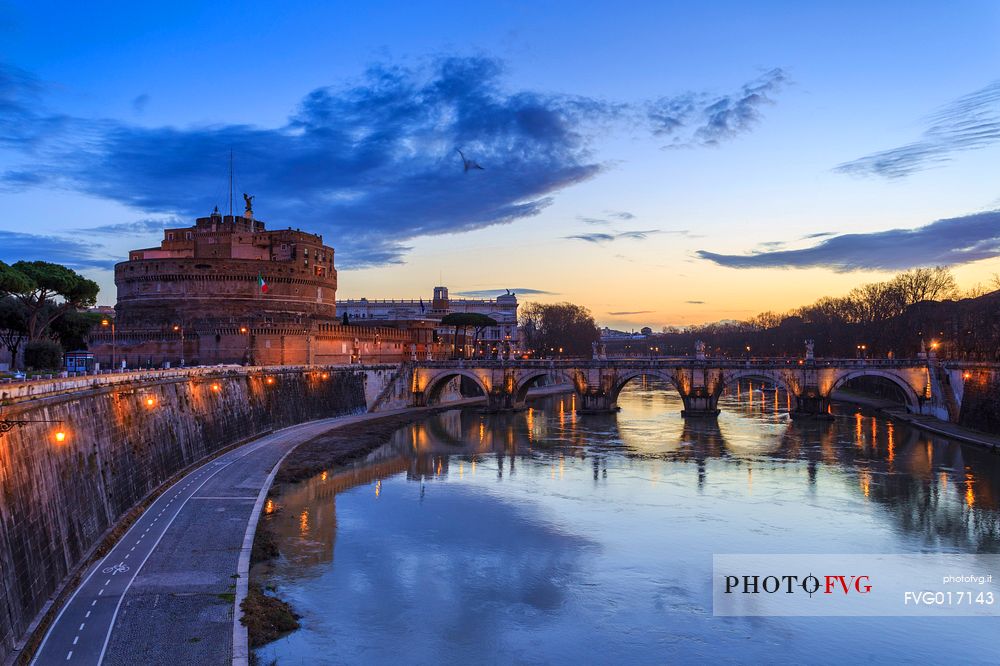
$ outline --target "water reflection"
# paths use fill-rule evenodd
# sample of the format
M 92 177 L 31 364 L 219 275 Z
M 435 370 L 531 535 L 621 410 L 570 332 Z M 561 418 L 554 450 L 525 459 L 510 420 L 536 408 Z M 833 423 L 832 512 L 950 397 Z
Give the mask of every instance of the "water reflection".
M 713 552 L 998 552 L 998 459 L 994 455 L 850 408 L 836 408 L 834 421 L 791 421 L 789 395 L 761 382 L 744 382 L 722 397 L 719 419 L 681 419 L 681 400 L 669 386 L 639 381 L 622 392 L 619 415 L 577 417 L 572 395 L 548 398 L 517 414 L 482 414 L 472 410 L 444 412 L 397 431 L 389 443 L 349 470 L 325 472 L 286 491 L 265 508 L 265 519 L 278 534 L 283 557 L 269 577 L 305 616 L 305 628 L 262 651 L 282 663 L 381 662 L 399 660 L 404 642 L 406 661 L 424 663 L 502 661 L 551 662 L 703 659 L 773 660 L 772 646 L 781 641 L 788 660 L 815 658 L 814 642 L 835 646 L 843 658 L 893 657 L 901 646 L 933 658 L 943 641 L 974 661 L 991 649 L 979 622 L 877 618 L 816 621 L 810 618 L 712 619 L 708 580 Z M 319 657 L 334 644 L 341 658 Z

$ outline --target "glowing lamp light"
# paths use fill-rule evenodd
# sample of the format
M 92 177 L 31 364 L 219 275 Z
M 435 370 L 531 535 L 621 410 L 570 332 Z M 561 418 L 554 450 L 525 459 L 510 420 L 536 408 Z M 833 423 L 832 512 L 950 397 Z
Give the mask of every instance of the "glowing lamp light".
M 65 442 L 67 435 L 64 430 L 60 429 L 54 433 L 54 438 L 57 443 L 61 443 Z
M 215 392 L 217 392 L 221 391 L 221 386 L 217 383 L 213 383 L 211 386 L 211 390 Z
M 966 380 L 970 379 L 972 375 L 971 376 L 971 372 L 966 371 L 963 375 L 963 378 Z
M 248 331 L 247 327 L 240 327 L 239 331 L 240 331 L 241 334 L 246 334 Z
M 323 372 L 321 376 L 322 376 L 322 379 L 328 379 L 329 377 L 329 373 L 327 372 Z
M 145 403 L 147 407 L 151 407 L 150 408 L 155 406 L 155 400 L 154 398 L 150 396 L 145 399 Z
M 275 381 L 273 377 L 269 376 L 268 376 L 265 381 L 268 385 L 273 385 Z

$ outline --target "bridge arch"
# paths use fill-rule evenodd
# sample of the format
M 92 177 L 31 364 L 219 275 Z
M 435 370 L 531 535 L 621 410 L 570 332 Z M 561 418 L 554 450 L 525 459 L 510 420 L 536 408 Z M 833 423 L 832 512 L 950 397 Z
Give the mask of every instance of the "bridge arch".
M 483 396 L 488 396 L 490 391 L 480 376 L 470 370 L 462 369 L 448 369 L 434 375 L 430 378 L 424 391 L 425 400 L 425 404 L 430 405 L 439 402 L 441 391 L 447 384 L 451 380 L 457 377 L 465 377 L 473 381 L 482 392 Z
M 580 371 L 567 371 L 551 369 L 542 369 L 522 374 L 516 378 L 516 383 L 514 389 L 514 404 L 521 405 L 525 402 L 529 390 L 538 385 L 539 380 L 547 378 L 557 378 L 573 386 L 575 390 L 579 392 L 581 387 L 586 383 Z
M 783 389 L 792 396 L 799 396 L 800 388 L 797 381 L 782 376 L 782 372 L 750 368 L 724 371 L 721 375 L 719 383 L 716 387 L 716 393 L 721 394 L 725 387 L 735 384 L 742 380 L 759 380 L 773 384 Z
M 836 379 L 830 389 L 830 394 L 851 380 L 861 377 L 879 377 L 892 382 L 903 391 L 906 401 L 907 410 L 913 413 L 920 413 L 920 398 L 916 391 L 907 379 L 892 371 L 870 368 L 864 368 L 845 372 Z
M 674 387 L 674 388 L 683 399 L 684 393 L 676 376 L 668 372 L 650 368 L 651 369 L 638 369 L 627 372 L 616 378 L 614 386 L 612 387 L 610 396 L 612 405 L 617 404 L 618 397 L 626 385 L 633 380 L 644 376 L 657 378 L 662 380 Z

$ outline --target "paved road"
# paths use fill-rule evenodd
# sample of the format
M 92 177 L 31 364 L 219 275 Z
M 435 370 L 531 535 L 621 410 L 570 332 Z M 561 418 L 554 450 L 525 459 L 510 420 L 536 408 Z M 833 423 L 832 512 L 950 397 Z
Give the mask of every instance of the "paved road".
M 142 515 L 106 557 L 92 566 L 49 630 L 35 658 L 35 664 L 171 664 L 233 664 L 235 598 L 240 555 L 244 545 L 247 526 L 263 488 L 276 464 L 295 446 L 335 426 L 400 412 L 384 412 L 316 421 L 285 429 L 229 452 L 189 473 L 166 491 Z

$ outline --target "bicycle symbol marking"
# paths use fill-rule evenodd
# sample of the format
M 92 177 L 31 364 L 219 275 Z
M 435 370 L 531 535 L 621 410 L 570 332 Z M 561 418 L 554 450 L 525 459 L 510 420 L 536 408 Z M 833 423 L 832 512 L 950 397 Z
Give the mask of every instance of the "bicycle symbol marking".
M 127 572 L 130 568 L 128 566 L 120 562 L 119 564 L 107 567 L 102 570 L 103 573 L 108 574 L 115 574 Z

